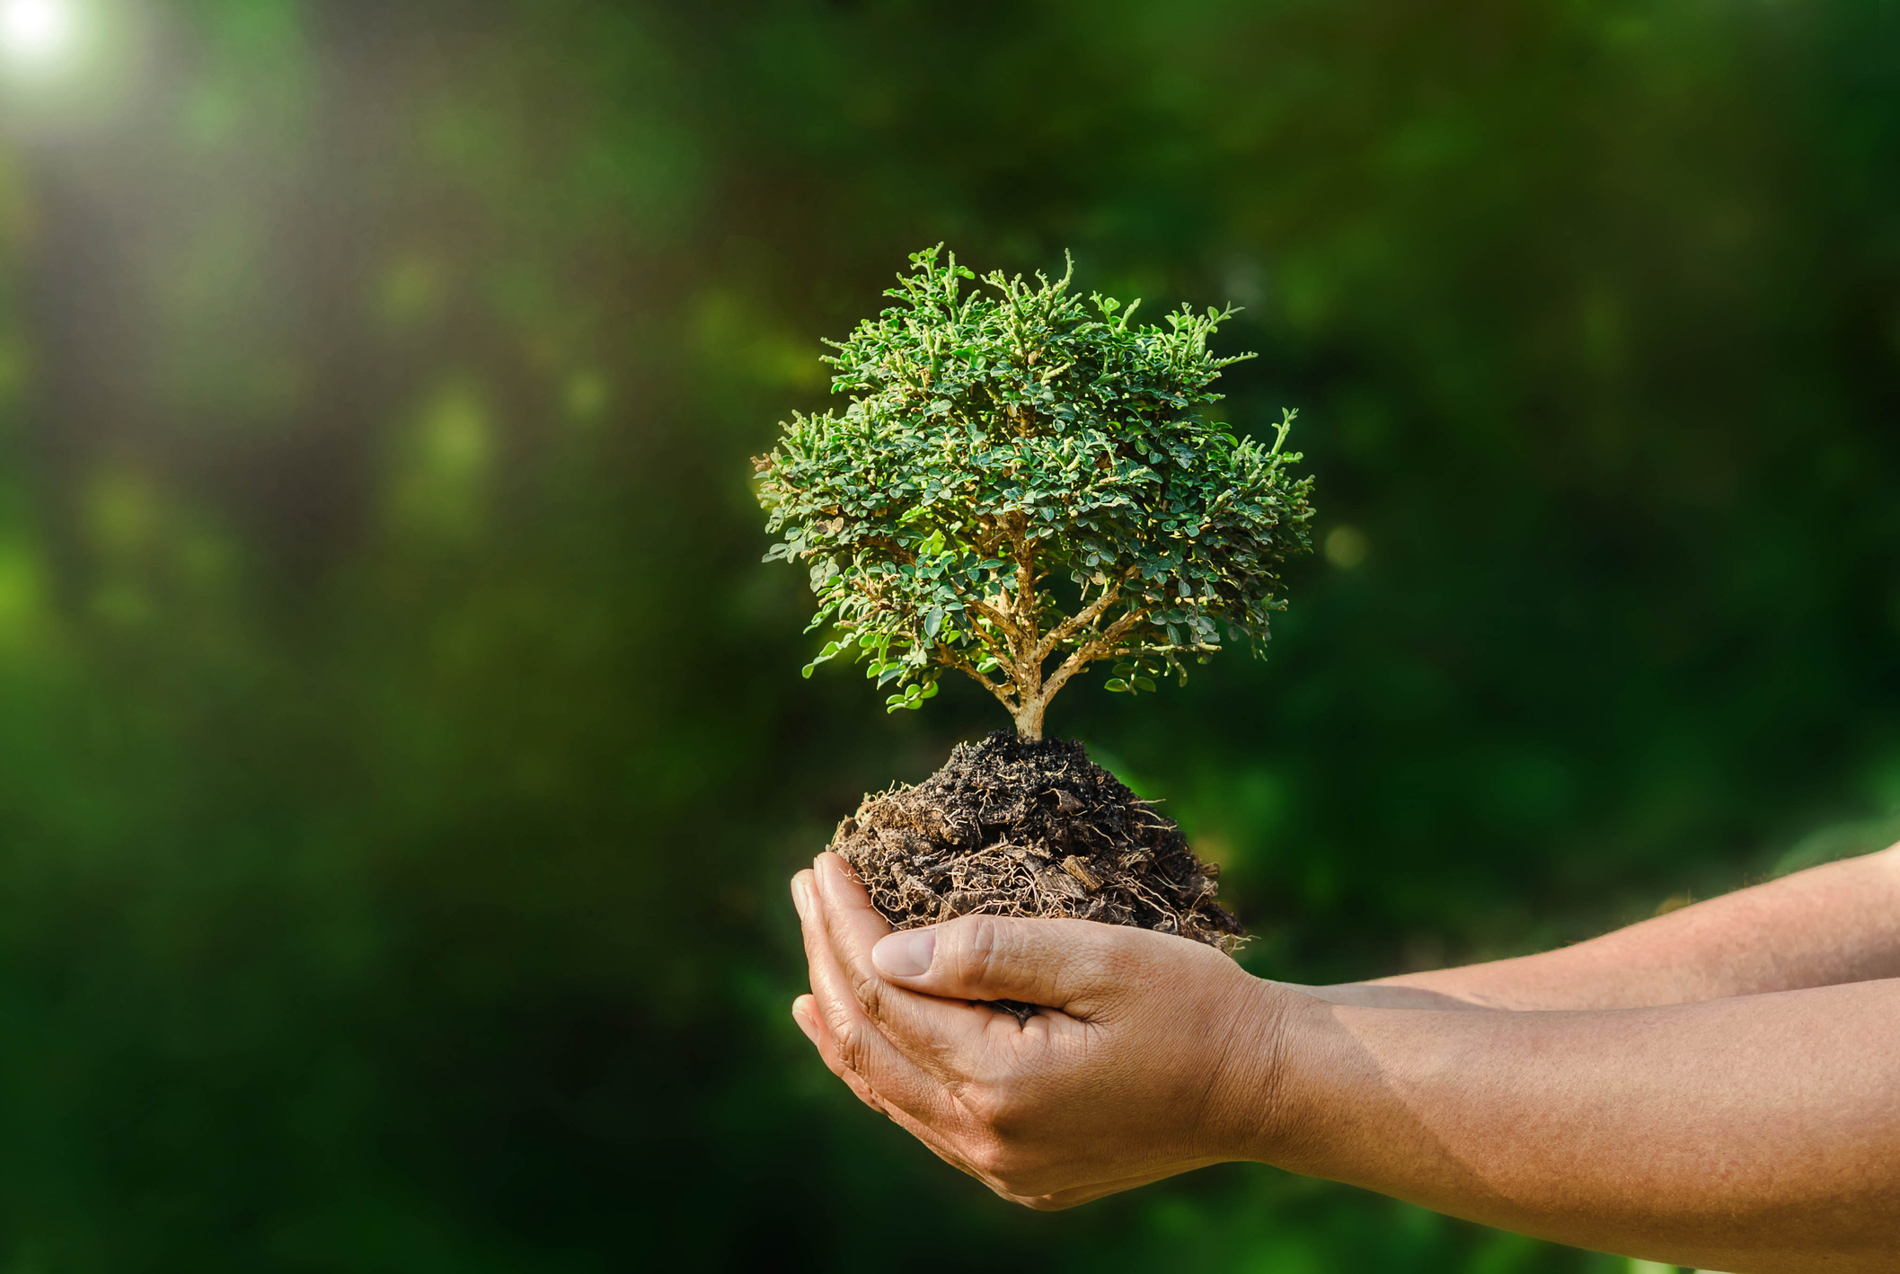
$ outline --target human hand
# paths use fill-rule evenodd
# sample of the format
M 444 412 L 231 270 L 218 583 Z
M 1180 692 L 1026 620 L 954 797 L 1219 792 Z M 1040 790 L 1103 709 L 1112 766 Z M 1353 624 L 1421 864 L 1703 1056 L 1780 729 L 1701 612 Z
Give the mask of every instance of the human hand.
M 861 1099 L 905 1128 L 941 1157 L 1014 1202 L 1044 1210 L 1062 1209 L 1214 1162 L 1251 1157 L 1274 1119 L 1277 1023 L 1294 993 L 1249 975 L 1223 953 L 1181 937 L 1088 921 L 970 916 L 894 935 L 840 857 L 826 852 L 791 882 L 810 965 L 812 993 L 794 1001 L 793 1016 L 829 1066 Z M 1014 1000 L 1047 1006 L 1024 1022 L 977 1001 Z

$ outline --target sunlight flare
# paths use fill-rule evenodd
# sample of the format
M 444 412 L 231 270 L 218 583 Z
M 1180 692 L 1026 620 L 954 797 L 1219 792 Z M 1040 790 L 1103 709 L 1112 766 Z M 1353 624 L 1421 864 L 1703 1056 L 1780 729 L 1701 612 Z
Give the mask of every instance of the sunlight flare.
M 69 54 L 75 42 L 76 16 L 70 0 L 0 0 L 0 50 L 10 62 L 23 67 L 37 67 L 58 63 Z

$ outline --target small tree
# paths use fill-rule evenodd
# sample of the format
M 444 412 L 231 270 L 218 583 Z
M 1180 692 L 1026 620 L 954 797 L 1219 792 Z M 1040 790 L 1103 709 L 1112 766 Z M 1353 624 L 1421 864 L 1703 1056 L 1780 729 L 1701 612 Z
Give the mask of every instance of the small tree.
M 1222 368 L 1252 355 L 1214 357 L 1207 341 L 1235 309 L 1169 312 L 1164 326 L 1132 324 L 1137 303 L 1071 291 L 1072 262 L 1060 279 L 976 275 L 938 247 L 911 254 L 911 267 L 885 295 L 897 302 L 833 345 L 834 390 L 851 396 L 843 411 L 793 415 L 773 452 L 755 460 L 769 531 L 782 536 L 765 558 L 805 561 L 819 606 L 808 632 L 830 624 L 835 632 L 803 672 L 848 651 L 889 694 L 888 709 L 913 708 L 936 694 L 940 673 L 951 668 L 977 681 L 1005 706 L 1023 738 L 1040 739 L 1047 703 L 1085 667 L 1111 661 L 1110 691 L 1150 691 L 1164 671 L 1185 678 L 1184 657 L 1204 661 L 1229 633 L 1263 648 L 1287 558 L 1309 548 L 1310 478 L 1290 470 L 1302 457 L 1281 450 L 1296 413 L 1284 412 L 1269 446 L 1202 417 Z

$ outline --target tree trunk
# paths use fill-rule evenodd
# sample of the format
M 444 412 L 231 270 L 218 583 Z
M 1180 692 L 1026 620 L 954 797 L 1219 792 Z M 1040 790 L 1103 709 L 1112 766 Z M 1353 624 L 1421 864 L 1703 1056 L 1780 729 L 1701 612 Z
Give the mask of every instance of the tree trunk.
M 1026 702 L 1015 714 L 1015 726 L 1019 737 L 1029 741 L 1039 741 L 1042 737 L 1042 730 L 1045 701 L 1038 697 Z

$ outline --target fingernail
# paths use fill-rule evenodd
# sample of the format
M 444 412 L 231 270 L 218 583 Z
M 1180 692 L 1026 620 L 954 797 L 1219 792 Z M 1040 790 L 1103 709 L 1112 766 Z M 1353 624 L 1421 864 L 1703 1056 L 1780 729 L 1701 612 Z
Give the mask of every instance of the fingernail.
M 921 975 L 929 969 L 933 958 L 936 939 L 934 929 L 926 928 L 887 935 L 875 945 L 872 952 L 872 961 L 881 973 L 892 976 L 908 977 Z
M 808 918 L 810 903 L 810 885 L 808 880 L 802 873 L 792 879 L 792 894 L 796 909 L 802 920 Z

